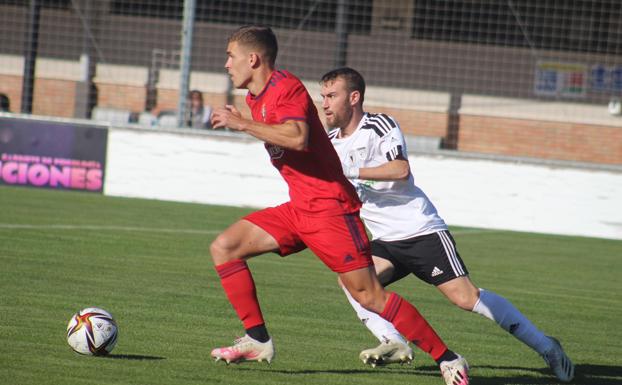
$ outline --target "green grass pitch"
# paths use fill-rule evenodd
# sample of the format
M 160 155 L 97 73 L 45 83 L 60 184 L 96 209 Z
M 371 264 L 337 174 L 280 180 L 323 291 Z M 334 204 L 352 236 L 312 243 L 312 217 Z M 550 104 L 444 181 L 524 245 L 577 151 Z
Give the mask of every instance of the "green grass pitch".
M 414 365 L 371 369 L 358 361 L 358 352 L 377 343 L 360 323 L 337 286 L 335 276 L 307 251 L 284 259 L 272 254 L 259 257 L 250 262 L 269 330 L 275 341 L 277 356 L 272 365 L 252 363 L 227 366 L 208 359 L 212 347 L 228 344 L 243 331 L 223 293 L 209 257 L 208 245 L 215 235 L 250 209 L 105 197 L 99 195 L 9 187 L 0 187 L 0 385 L 81 384 L 181 385 L 186 384 L 444 384 L 431 358 L 417 350 Z M 612 385 L 622 383 L 622 241 L 459 228 L 452 228 L 458 247 L 475 283 L 507 297 L 544 331 L 558 337 L 577 366 L 576 384 Z M 414 303 L 451 348 L 470 360 L 472 384 L 556 384 L 540 357 L 484 318 L 455 308 L 433 288 L 409 277 L 391 287 Z M 71 351 L 65 340 L 66 324 L 74 311 L 94 305 L 111 311 L 120 326 L 119 342 L 109 358 L 79 356 Z

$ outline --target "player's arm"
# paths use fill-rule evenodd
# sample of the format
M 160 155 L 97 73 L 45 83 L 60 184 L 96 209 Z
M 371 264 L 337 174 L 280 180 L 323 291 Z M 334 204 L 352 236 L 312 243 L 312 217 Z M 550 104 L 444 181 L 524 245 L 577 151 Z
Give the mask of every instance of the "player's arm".
M 383 114 L 379 118 L 384 121 L 385 125 L 392 125 L 391 131 L 382 136 L 372 147 L 373 152 L 378 152 L 384 155 L 386 162 L 374 167 L 362 167 L 358 169 L 358 180 L 359 179 L 379 181 L 395 181 L 408 179 L 410 174 L 410 167 L 407 156 L 405 152 L 405 142 L 398 123 L 392 118 Z M 351 173 L 356 173 L 357 170 L 350 170 Z
M 305 150 L 308 142 L 309 128 L 308 124 L 304 121 L 288 120 L 280 124 L 271 125 L 254 121 L 243 117 L 237 109 L 230 105 L 228 105 L 223 108 L 216 108 L 212 113 L 212 126 L 215 128 L 222 128 L 227 127 L 233 130 L 245 132 L 265 142 L 285 148 L 300 151 Z
M 344 170 L 344 174 L 351 179 L 358 179 L 382 181 L 404 180 L 408 178 L 410 174 L 410 168 L 408 160 L 399 158 L 375 167 L 368 167 L 358 168 L 352 167 L 348 169 Z

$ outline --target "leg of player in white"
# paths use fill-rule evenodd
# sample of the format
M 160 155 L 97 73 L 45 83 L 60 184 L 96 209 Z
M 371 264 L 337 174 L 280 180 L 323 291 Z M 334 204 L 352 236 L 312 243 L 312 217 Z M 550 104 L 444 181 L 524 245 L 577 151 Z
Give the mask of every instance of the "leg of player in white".
M 465 276 L 454 279 L 438 286 L 438 288 L 452 303 L 465 310 L 479 314 L 495 322 L 502 328 L 540 354 L 543 354 L 552 347 L 552 341 L 538 329 L 516 308 L 506 299 L 493 292 L 477 288 L 468 277 Z
M 378 347 L 364 350 L 360 353 L 359 357 L 363 362 L 372 366 L 394 363 L 411 363 L 413 359 L 413 352 L 408 343 L 395 328 L 392 324 L 376 314 L 362 307 L 351 295 L 346 289 L 342 286 L 348 300 L 356 312 L 359 318 L 381 343 Z
M 379 341 L 384 342 L 390 341 L 407 344 L 406 340 L 401 335 L 392 324 L 380 317 L 375 317 L 371 314 L 376 314 L 364 308 L 357 302 L 352 297 L 348 291 L 343 286 L 340 281 L 340 284 L 349 302 L 356 312 L 359 319 L 363 322 Z M 384 284 L 391 276 L 393 269 L 391 262 L 381 258 L 373 258 L 376 272 L 380 282 Z
M 463 276 L 438 286 L 439 290 L 451 301 L 462 309 L 479 314 L 495 322 L 503 329 L 540 354 L 559 380 L 565 382 L 571 381 L 574 376 L 574 366 L 563 350 L 559 342 L 554 338 L 547 336 L 541 331 L 509 301 L 496 293 L 476 287 L 467 276 Z
M 493 292 L 477 288 L 466 275 L 437 286 L 439 290 L 453 303 L 462 309 L 479 314 L 495 322 L 502 328 L 540 354 L 561 381 L 570 381 L 574 376 L 574 367 L 563 351 L 558 341 L 545 335 L 510 302 L 506 299 Z M 351 296 L 347 296 L 358 316 L 372 333 L 382 342 L 388 339 L 399 344 L 398 332 L 391 324 L 375 314 L 362 308 Z M 386 283 L 393 270 L 393 265 L 385 259 L 374 257 L 377 273 L 381 283 Z M 382 345 L 377 348 L 368 350 L 382 352 Z M 388 359 L 385 363 L 391 363 Z

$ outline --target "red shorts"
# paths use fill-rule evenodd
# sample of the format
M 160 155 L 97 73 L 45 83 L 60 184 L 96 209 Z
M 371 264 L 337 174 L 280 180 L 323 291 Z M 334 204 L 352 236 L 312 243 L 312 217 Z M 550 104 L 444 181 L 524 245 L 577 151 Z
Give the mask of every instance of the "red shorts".
M 358 212 L 354 213 L 325 217 L 313 217 L 307 216 L 294 209 L 289 202 L 278 206 L 264 209 L 247 215 L 244 219 L 260 227 L 271 235 L 277 242 L 279 246 L 279 255 L 284 256 L 298 252 L 308 247 L 316 255 L 333 271 L 339 273 L 348 272 L 373 265 L 370 249 L 369 241 L 362 222 L 359 217 Z

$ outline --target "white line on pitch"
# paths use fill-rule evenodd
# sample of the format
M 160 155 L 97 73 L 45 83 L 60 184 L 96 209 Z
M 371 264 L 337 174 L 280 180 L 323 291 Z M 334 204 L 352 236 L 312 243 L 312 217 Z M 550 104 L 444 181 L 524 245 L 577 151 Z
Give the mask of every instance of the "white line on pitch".
M 223 230 L 206 230 L 184 229 L 162 228 L 148 228 L 142 227 L 120 226 L 81 225 L 45 224 L 37 225 L 39 224 L 18 224 L 0 223 L 0 229 L 32 229 L 55 230 L 91 230 L 114 231 L 125 231 L 144 232 L 177 233 L 200 234 L 216 234 L 221 232 Z
M 216 234 L 222 232 L 222 230 L 206 230 L 184 229 L 162 228 L 152 228 L 125 226 L 82 225 L 50 224 L 22 224 L 0 223 L 0 229 L 32 229 L 55 230 L 91 230 L 114 231 L 154 232 L 167 233 L 207 234 Z M 457 235 L 486 234 L 504 232 L 503 230 L 469 229 L 451 231 L 451 234 Z
M 460 230 L 450 230 L 451 235 L 461 235 L 480 234 L 485 234 L 498 233 L 509 232 L 505 230 L 483 229 L 464 229 Z

